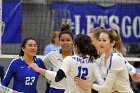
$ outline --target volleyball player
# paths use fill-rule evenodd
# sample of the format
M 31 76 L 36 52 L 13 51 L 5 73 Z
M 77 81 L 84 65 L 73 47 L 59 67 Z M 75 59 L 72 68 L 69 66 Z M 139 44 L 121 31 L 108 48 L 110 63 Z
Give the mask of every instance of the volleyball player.
M 75 81 L 79 83 L 77 85 L 82 88 L 85 89 L 91 88 L 91 87 L 96 90 L 100 92 L 107 93 L 111 93 L 113 89 L 119 92 L 120 93 L 133 93 L 132 88 L 131 90 L 130 85 L 128 71 L 126 65 L 126 63 L 124 59 L 121 54 L 117 51 L 115 51 L 123 48 L 117 45 L 121 44 L 120 43 L 120 41 L 116 42 L 116 39 L 121 38 L 118 36 L 117 38 L 113 31 L 102 31 L 100 34 L 99 39 L 100 51 L 103 51 L 105 54 L 105 56 L 102 62 L 103 62 L 105 68 L 106 67 L 106 69 L 104 69 L 104 70 L 106 74 L 105 82 L 101 85 L 96 84 L 92 84 L 92 82 L 82 83 L 77 80 Z
M 0 82 L 0 93 L 21 93 L 16 91 L 15 91 L 2 85 L 1 84 Z
M 57 72 L 48 71 L 50 70 L 45 70 L 40 68 L 35 64 L 30 65 L 30 67 L 34 69 L 36 71 L 44 75 L 46 76 L 44 77 L 49 77 L 50 80 L 55 80 L 53 81 L 57 82 L 61 81 L 64 77 L 65 78 L 66 76 L 67 82 L 65 90 L 65 93 L 91 93 L 91 89 L 87 89 L 87 90 L 82 89 L 77 86 L 76 85 L 74 81 L 74 77 L 78 76 L 79 78 L 83 79 L 90 78 L 88 79 L 93 80 L 94 76 L 96 76 L 95 73 L 99 73 L 100 74 L 99 72 L 95 72 L 96 66 L 94 63 L 95 62 L 95 58 L 99 57 L 98 56 L 97 52 L 95 48 L 91 43 L 91 39 L 87 35 L 81 34 L 80 34 L 76 36 L 74 40 L 74 45 L 75 55 L 66 57 L 63 61 L 62 65 L 58 71 Z M 97 78 L 98 79 L 102 77 Z M 53 78 L 54 77 L 56 78 Z
M 104 66 L 104 61 L 103 63 L 105 55 L 102 53 L 102 51 L 100 51 L 98 42 L 99 38 L 100 32 L 106 30 L 106 29 L 102 27 L 97 27 L 99 28 L 96 28 L 89 32 L 88 34 L 92 40 L 92 44 L 94 44 L 97 50 L 101 52 L 99 52 L 98 52 L 100 56 L 100 58 L 98 58 L 96 63 L 98 63 L 96 64 L 100 67 L 102 78 L 106 79 L 104 78 L 106 78 L 106 74 L 107 70 L 106 66 Z M 130 75 L 133 80 L 133 81 L 137 82 L 138 81 L 140 76 L 139 75 L 139 74 L 135 72 L 135 68 L 129 63 L 125 60 L 125 63 L 127 67 L 127 69 Z M 116 42 L 120 41 L 120 45 L 122 48 L 122 50 L 119 49 L 115 51 L 119 51 L 118 52 L 123 58 L 122 54 L 125 54 L 124 48 L 122 43 L 121 38 L 117 38 L 119 39 L 116 39 Z M 75 81 L 80 83 L 77 85 L 84 86 L 82 87 L 86 86 L 85 83 L 87 83 L 83 80 L 81 80 L 77 78 L 75 78 Z M 116 37 L 118 36 L 118 31 L 115 29 L 109 29 L 116 33 L 113 34 L 117 36 Z
M 101 50 L 100 52 L 99 44 L 99 40 L 98 42 L 99 38 L 100 32 L 106 30 L 104 27 L 99 27 L 97 28 L 96 28 L 89 32 L 88 34 L 92 40 L 92 44 L 95 45 L 95 46 L 98 51 L 98 55 L 99 53 L 100 58 L 97 59 L 97 64 L 99 65 L 100 69 L 103 70 L 104 73 L 105 68 L 102 63 L 104 62 L 102 62 L 105 55 L 104 54 Z M 137 74 L 134 67 L 126 60 L 125 61 L 126 65 L 129 73 L 133 81 L 135 81 L 135 82 L 139 80 L 139 74 Z M 126 52 L 125 54 L 125 50 L 121 40 L 121 38 L 116 39 L 116 42 L 120 42 L 120 45 L 118 46 L 122 47 L 122 49 L 118 49 L 115 51 L 118 51 L 122 57 L 125 56 Z M 120 37 L 117 35 L 119 35 L 117 30 L 112 28 L 108 29 L 111 30 L 115 33 L 113 34 L 117 36 L 115 37 Z M 103 77 L 104 78 L 107 76 L 103 74 L 101 70 L 102 78 Z
M 57 72 L 59 68 L 60 68 L 62 63 L 63 63 L 63 59 L 68 56 L 72 56 L 74 53 L 72 48 L 73 46 L 73 34 L 71 32 L 71 26 L 69 24 L 63 23 L 60 28 L 60 32 L 61 31 L 59 35 L 59 44 L 60 42 L 61 49 L 52 51 L 47 54 L 43 59 L 43 61 L 48 69 L 48 67 L 49 66 L 50 64 L 52 69 L 50 70 Z M 64 92 L 66 85 L 66 81 L 65 77 L 62 81 L 58 82 L 51 81 L 50 86 L 49 93 L 64 93 Z
M 43 62 L 40 58 L 36 58 L 37 46 L 36 42 L 34 38 L 26 38 L 23 42 L 21 46 L 21 48 L 19 56 L 22 56 L 17 58 L 16 58 L 12 60 L 7 70 L 1 85 L 8 86 L 13 76 L 14 81 L 13 86 L 13 90 L 14 90 L 26 93 L 37 93 L 36 87 L 38 79 L 40 74 L 35 71 L 32 69 L 28 69 L 28 66 L 33 63 L 35 63 L 40 67 L 44 69 L 45 69 L 45 66 Z
M 44 53 L 45 56 L 47 54 L 51 51 L 56 50 L 62 48 L 60 47 L 59 38 L 58 39 L 59 35 L 60 32 L 56 31 L 51 35 L 51 43 L 45 46 Z M 50 81 L 47 81 L 46 83 L 47 87 L 46 88 L 46 92 L 44 93 L 49 93 L 50 85 Z M 52 67 L 51 64 L 47 69 L 50 69 L 51 71 Z

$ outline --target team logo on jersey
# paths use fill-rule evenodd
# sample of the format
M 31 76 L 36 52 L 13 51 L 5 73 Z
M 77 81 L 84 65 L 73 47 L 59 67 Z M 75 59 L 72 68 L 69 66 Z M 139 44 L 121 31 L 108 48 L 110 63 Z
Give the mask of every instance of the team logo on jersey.
M 25 68 L 25 66 L 21 66 L 21 68 Z

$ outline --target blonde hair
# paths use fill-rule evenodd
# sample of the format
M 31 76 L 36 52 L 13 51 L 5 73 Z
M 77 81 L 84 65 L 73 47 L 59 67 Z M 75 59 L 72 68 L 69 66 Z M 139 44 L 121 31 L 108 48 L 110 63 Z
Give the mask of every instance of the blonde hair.
M 57 37 L 59 37 L 59 33 L 60 32 L 56 31 L 51 35 L 51 42 L 54 43 L 54 39 Z
M 117 29 L 112 28 L 108 29 L 111 30 L 108 32 L 112 32 L 111 33 L 114 38 L 115 42 L 114 48 L 118 50 L 123 56 L 126 56 L 126 52 L 124 46 L 122 42 L 122 40 L 119 34 Z
M 104 27 L 98 27 L 94 29 L 89 32 L 90 33 L 92 33 L 95 38 L 98 39 L 99 39 L 100 32 L 106 30 Z

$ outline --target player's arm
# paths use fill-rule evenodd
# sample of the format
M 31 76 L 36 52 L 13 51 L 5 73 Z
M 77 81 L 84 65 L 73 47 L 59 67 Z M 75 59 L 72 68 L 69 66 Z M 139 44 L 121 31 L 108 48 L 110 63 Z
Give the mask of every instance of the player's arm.
M 104 83 L 104 79 L 102 78 L 100 69 L 99 68 L 99 64 L 98 63 L 94 63 L 94 65 L 93 69 L 94 75 L 96 78 L 98 84 L 103 84 Z
M 129 73 L 130 77 L 131 75 L 132 80 L 136 82 L 140 82 L 140 74 L 136 73 L 136 70 L 135 69 L 129 62 L 125 61 L 126 63 L 127 69 Z
M 1 84 L 0 82 L 0 93 L 21 93 L 23 92 L 18 92 L 9 88 L 2 85 Z
M 120 72 L 121 73 L 122 70 L 124 70 L 124 66 L 123 59 L 120 58 L 120 57 L 116 57 L 112 59 L 112 63 L 111 68 L 108 72 L 105 82 L 101 85 L 95 84 L 91 85 L 93 86 L 91 87 L 97 91 L 103 92 L 110 93 L 112 92 L 112 88 L 114 83 L 117 78 L 117 76 Z M 109 68 L 109 63 L 108 66 Z
M 48 70 L 47 70 L 40 68 L 38 68 L 40 69 L 36 71 L 38 72 L 45 76 L 45 78 L 46 78 L 51 81 L 59 82 L 60 81 L 65 77 L 66 77 L 64 72 L 62 72 L 64 71 L 60 69 L 56 72 Z
M 4 77 L 3 82 L 2 80 L 2 85 L 6 86 L 6 88 L 9 84 L 13 76 L 16 71 L 17 66 L 16 68 L 16 62 L 12 61 L 9 66 Z
M 39 67 L 36 63 L 33 63 L 28 67 L 34 69 L 35 71 L 45 76 L 45 78 L 51 81 L 56 81 L 57 82 L 63 79 L 65 76 L 64 72 L 60 69 L 56 72 L 44 69 Z
M 39 66 L 35 63 L 33 63 L 28 67 L 31 68 L 32 68 L 37 72 L 45 76 L 48 80 L 55 81 L 57 82 L 61 80 L 65 77 L 66 77 L 65 74 L 66 73 L 68 72 L 70 64 L 70 62 L 66 60 L 68 60 L 70 59 L 66 57 L 62 63 L 62 65 L 60 69 L 56 72 L 48 70 L 46 70 L 42 68 L 38 67 Z
M 13 90 L 4 86 L 0 84 L 0 93 L 13 93 Z
M 66 78 L 66 75 L 70 69 L 71 64 L 72 60 L 71 61 L 72 57 L 70 56 L 69 56 L 64 59 L 60 68 L 57 72 L 55 79 L 56 83 L 57 82 L 61 81 L 65 76 Z
M 47 54 L 46 54 L 44 58 L 42 60 L 45 65 L 46 68 L 49 68 L 49 64 L 51 64 L 51 62 L 49 58 L 52 54 L 52 52 L 51 52 Z
M 44 69 L 39 67 L 36 63 L 32 63 L 28 68 L 30 69 L 31 68 L 35 70 L 37 72 L 45 76 L 45 78 L 49 79 L 47 80 L 55 81 L 56 73 L 56 72 Z
M 125 61 L 127 68 L 128 71 L 131 76 L 131 73 L 136 73 L 136 70 L 135 69 L 129 62 Z
M 60 81 L 65 77 L 66 77 L 66 76 L 63 70 L 59 69 L 57 72 L 55 79 L 55 82 L 59 82 Z
M 45 78 L 46 77 L 50 80 L 52 80 L 56 82 L 57 82 L 61 81 L 65 76 L 66 78 L 66 74 L 67 74 L 69 70 L 71 65 L 70 66 L 71 61 L 71 57 L 69 56 L 64 59 L 60 68 L 57 72 L 58 73 L 51 71 L 47 70 L 45 74 Z M 49 77 L 48 78 L 48 76 L 49 76 Z

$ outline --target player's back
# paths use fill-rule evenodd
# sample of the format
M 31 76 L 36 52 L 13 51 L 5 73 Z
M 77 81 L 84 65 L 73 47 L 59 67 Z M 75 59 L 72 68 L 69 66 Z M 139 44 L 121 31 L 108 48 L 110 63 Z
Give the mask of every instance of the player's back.
M 94 66 L 94 62 L 93 60 L 89 60 L 89 57 L 84 57 L 75 55 L 73 56 L 68 56 L 64 61 L 65 63 L 65 61 L 69 63 L 69 66 L 68 68 L 64 67 L 64 68 L 68 69 L 69 68 L 69 70 L 68 71 L 66 70 L 64 71 L 66 75 L 67 79 L 67 85 L 65 91 L 65 93 L 91 93 L 91 89 L 87 90 L 84 90 L 80 88 L 75 84 L 74 79 L 76 76 L 77 76 L 82 79 L 90 78 L 88 79 L 93 80 L 94 72 L 93 70 Z

